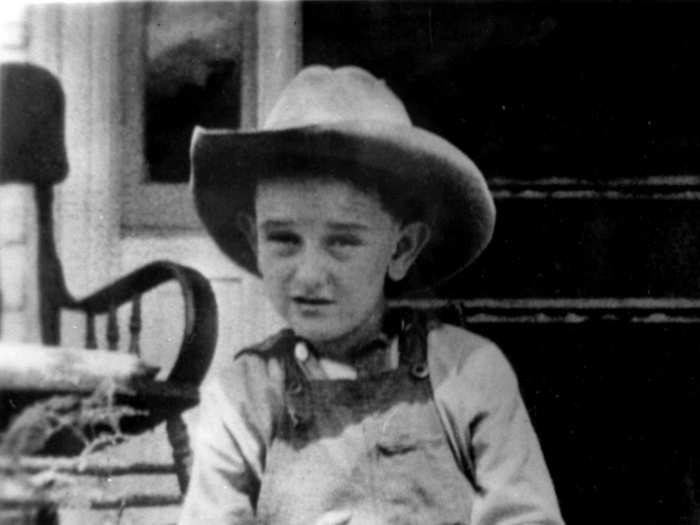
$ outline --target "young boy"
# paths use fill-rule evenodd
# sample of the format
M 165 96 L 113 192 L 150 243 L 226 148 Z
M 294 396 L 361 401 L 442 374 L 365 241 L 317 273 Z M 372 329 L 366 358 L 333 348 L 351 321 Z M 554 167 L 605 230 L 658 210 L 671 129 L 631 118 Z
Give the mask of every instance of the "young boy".
M 382 82 L 355 66 L 336 69 L 317 66 L 304 69 L 283 92 L 262 131 L 245 133 L 223 130 L 196 130 L 192 152 L 194 193 L 199 212 L 211 236 L 233 260 L 262 277 L 268 298 L 290 327 L 253 348 L 242 351 L 202 393 L 201 420 L 189 490 L 185 500 L 181 523 L 320 525 L 339 524 L 509 524 L 562 522 L 549 476 L 511 368 L 499 350 L 487 340 L 415 312 L 388 309 L 387 299 L 412 296 L 460 271 L 478 255 L 491 238 L 495 217 L 493 202 L 481 173 L 465 155 L 438 136 L 412 126 L 402 103 Z

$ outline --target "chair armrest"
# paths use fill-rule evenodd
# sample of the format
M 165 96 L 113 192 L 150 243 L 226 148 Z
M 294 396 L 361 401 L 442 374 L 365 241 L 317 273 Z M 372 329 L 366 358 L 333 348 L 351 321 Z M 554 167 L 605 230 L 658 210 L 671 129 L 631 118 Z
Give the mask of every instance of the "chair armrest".
M 179 284 L 184 303 L 184 328 L 182 340 L 174 366 L 165 381 L 154 380 L 148 373 L 138 373 L 126 366 L 128 380 L 124 386 L 118 381 L 101 382 L 92 390 L 95 383 L 106 371 L 99 368 L 91 374 L 83 371 L 61 383 L 58 378 L 48 373 L 45 388 L 39 388 L 32 373 L 32 385 L 17 384 L 5 391 L 12 392 L 13 421 L 0 442 L 0 450 L 14 447 L 16 454 L 34 454 L 40 451 L 51 451 L 52 443 L 56 443 L 61 454 L 73 454 L 84 450 L 86 443 L 79 437 L 83 428 L 122 436 L 141 433 L 166 420 L 168 439 L 173 450 L 174 467 L 183 494 L 188 483 L 192 456 L 188 430 L 181 416 L 182 412 L 198 403 L 198 389 L 211 363 L 217 339 L 218 320 L 216 300 L 211 285 L 203 275 L 194 269 L 167 261 L 157 261 L 144 266 L 80 300 L 65 296 L 60 307 L 92 315 L 107 314 L 113 319 L 117 308 L 165 282 L 175 281 Z M 63 430 L 47 426 L 46 414 L 59 415 L 71 424 Z M 0 432 L 8 422 L 8 414 L 0 418 Z M 84 396 L 88 380 L 92 381 L 89 398 Z M 35 434 L 41 439 L 25 439 Z
M 83 298 L 74 300 L 64 305 L 64 308 L 95 314 L 103 314 L 168 281 L 177 281 L 180 286 L 184 302 L 184 333 L 175 363 L 167 378 L 167 382 L 194 385 L 200 385 L 211 363 L 216 343 L 218 326 L 216 300 L 209 281 L 197 270 L 169 261 L 157 261 L 148 264 L 132 272 L 103 288 Z

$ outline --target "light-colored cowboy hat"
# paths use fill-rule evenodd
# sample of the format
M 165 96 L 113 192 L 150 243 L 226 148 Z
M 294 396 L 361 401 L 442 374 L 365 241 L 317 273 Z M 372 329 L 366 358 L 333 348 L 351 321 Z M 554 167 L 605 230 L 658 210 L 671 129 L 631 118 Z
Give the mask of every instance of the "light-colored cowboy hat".
M 331 174 L 339 169 L 354 170 L 357 179 L 364 177 L 369 185 L 405 193 L 423 200 L 433 213 L 431 238 L 402 287 L 402 293 L 432 286 L 454 275 L 473 261 L 489 242 L 495 223 L 495 207 L 484 178 L 474 163 L 456 147 L 433 133 L 413 126 L 403 104 L 383 82 L 358 67 L 329 68 L 324 66 L 311 66 L 302 70 L 283 91 L 261 130 L 249 132 L 223 129 L 195 129 L 191 148 L 192 184 L 197 209 L 204 224 L 221 249 L 236 262 L 249 271 L 259 275 L 255 256 L 238 226 L 241 211 L 253 216 L 256 181 L 273 173 L 294 178 L 310 170 Z

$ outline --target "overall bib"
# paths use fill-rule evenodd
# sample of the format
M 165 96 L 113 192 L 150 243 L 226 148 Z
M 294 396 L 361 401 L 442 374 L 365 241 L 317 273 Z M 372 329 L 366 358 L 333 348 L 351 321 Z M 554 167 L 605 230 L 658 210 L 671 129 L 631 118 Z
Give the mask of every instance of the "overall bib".
M 268 525 L 312 525 L 326 512 L 344 510 L 352 512 L 352 525 L 395 524 L 408 525 L 468 524 L 474 490 L 460 469 L 450 448 L 435 404 L 428 375 L 425 325 L 418 327 L 414 325 L 399 336 L 399 366 L 393 370 L 358 375 L 354 380 L 327 380 L 310 378 L 291 351 L 284 352 L 286 413 L 280 422 L 268 453 L 257 504 L 257 518 Z

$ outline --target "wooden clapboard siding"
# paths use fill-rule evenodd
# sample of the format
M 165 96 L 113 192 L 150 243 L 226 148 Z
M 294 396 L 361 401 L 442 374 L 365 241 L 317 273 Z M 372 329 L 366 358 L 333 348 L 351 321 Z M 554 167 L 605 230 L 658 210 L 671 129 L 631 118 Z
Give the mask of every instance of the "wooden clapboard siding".
M 481 258 L 457 279 L 441 289 L 439 295 L 453 295 L 462 290 L 472 296 L 496 297 L 500 296 L 611 297 L 699 297 L 700 287 L 696 261 L 700 260 L 700 201 L 695 180 L 690 184 L 657 190 L 642 184 L 623 187 L 614 182 L 590 190 L 585 181 L 572 181 L 571 185 L 559 184 L 543 188 L 537 186 L 529 193 L 522 184 L 514 185 L 496 184 L 498 217 L 494 239 Z

